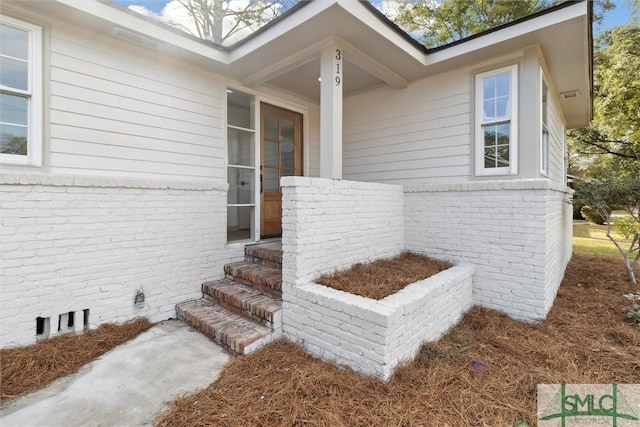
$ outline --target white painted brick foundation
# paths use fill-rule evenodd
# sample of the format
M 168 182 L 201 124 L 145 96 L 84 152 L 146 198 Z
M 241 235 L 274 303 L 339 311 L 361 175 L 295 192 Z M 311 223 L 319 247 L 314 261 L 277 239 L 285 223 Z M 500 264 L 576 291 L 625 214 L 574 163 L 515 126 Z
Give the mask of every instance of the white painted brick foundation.
M 50 317 L 52 336 L 58 331 L 58 315 L 73 311 L 77 313 L 73 329 L 83 329 L 82 314 L 84 309 L 90 309 L 90 327 L 105 322 L 119 322 L 138 316 L 146 316 L 154 322 L 175 316 L 174 304 L 187 299 L 200 297 L 199 283 L 220 277 L 225 263 L 242 255 L 242 246 L 228 248 L 226 242 L 226 183 L 181 181 L 171 182 L 2 172 L 0 178 L 1 240 L 0 254 L 2 291 L 0 297 L 2 324 L 0 328 L 0 346 L 31 343 L 36 339 L 36 317 Z M 143 308 L 135 308 L 134 297 L 138 288 L 143 288 L 146 297 Z
M 424 341 L 435 341 L 451 327 L 456 324 L 472 304 L 472 278 L 474 266 L 460 264 L 427 279 L 408 286 L 402 290 L 381 300 L 373 300 L 312 283 L 301 285 L 283 283 L 283 328 L 285 337 L 292 341 L 302 344 L 308 352 L 316 356 L 339 364 L 348 366 L 359 372 L 388 380 L 398 364 L 413 358 Z
M 405 187 L 405 243 L 409 250 L 458 263 L 470 263 L 477 266 L 473 281 L 473 303 L 499 310 L 522 320 L 539 320 L 545 317 L 550 308 L 571 255 L 571 208 L 567 201 L 571 198 L 572 190 L 547 180 L 508 180 L 475 182 L 459 184 L 414 185 Z

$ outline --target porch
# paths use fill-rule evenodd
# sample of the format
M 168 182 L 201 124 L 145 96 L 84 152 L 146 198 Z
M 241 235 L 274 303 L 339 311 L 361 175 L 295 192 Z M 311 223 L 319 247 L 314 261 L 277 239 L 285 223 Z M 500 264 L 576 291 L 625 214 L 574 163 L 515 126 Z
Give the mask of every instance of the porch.
M 246 354 L 281 336 L 302 344 L 310 353 L 387 380 L 397 364 L 412 357 L 422 342 L 437 339 L 460 319 L 463 313 L 473 305 L 481 305 L 501 310 L 514 317 L 527 321 L 543 320 L 550 307 L 570 255 L 570 243 L 558 227 L 571 218 L 564 188 L 547 180 L 512 180 L 458 184 L 405 186 L 301 177 L 284 177 L 281 181 L 283 195 L 282 240 L 245 246 L 245 260 L 225 265 L 225 279 L 202 284 L 204 299 L 178 304 L 178 314 L 234 353 Z M 451 262 L 457 266 L 436 276 L 437 280 L 409 288 L 384 300 L 375 301 L 316 285 L 314 281 L 322 274 L 349 267 L 356 263 L 395 256 L 406 249 Z

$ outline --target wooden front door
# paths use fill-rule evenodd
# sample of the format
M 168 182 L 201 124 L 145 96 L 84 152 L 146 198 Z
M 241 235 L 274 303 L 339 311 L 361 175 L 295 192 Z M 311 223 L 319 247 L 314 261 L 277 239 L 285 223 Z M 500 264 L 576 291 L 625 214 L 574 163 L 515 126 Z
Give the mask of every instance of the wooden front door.
M 273 106 L 269 104 L 261 103 L 261 157 L 260 174 L 261 192 L 260 201 L 261 223 L 261 238 L 278 236 L 282 235 L 282 195 L 280 185 L 280 178 L 284 176 L 301 176 L 303 172 L 302 164 L 303 160 L 302 151 L 302 115 L 298 113 Z

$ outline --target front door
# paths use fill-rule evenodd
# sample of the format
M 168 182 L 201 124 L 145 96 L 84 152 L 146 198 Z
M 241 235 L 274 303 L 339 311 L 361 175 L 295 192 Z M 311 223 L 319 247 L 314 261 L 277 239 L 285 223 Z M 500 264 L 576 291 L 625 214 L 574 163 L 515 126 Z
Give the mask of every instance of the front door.
M 302 163 L 303 159 L 302 152 L 302 115 L 298 113 L 273 106 L 269 104 L 261 103 L 261 161 L 260 172 L 261 194 L 260 200 L 261 218 L 261 238 L 278 236 L 282 235 L 282 195 L 280 185 L 280 178 L 284 176 L 301 176 L 303 172 Z

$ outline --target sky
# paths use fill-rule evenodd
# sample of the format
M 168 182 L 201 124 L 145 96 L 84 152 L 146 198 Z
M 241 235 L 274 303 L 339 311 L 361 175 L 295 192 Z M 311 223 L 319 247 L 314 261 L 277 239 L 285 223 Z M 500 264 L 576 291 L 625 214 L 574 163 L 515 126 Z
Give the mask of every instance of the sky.
M 616 6 L 613 10 L 606 13 L 602 24 L 594 24 L 594 34 L 629 22 L 632 14 L 631 0 L 614 0 Z M 135 6 L 139 6 L 132 8 L 140 13 L 142 7 L 150 12 L 159 16 L 169 1 L 167 0 L 111 0 L 126 7 Z M 379 7 L 384 0 L 375 0 L 371 3 Z

